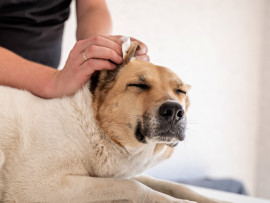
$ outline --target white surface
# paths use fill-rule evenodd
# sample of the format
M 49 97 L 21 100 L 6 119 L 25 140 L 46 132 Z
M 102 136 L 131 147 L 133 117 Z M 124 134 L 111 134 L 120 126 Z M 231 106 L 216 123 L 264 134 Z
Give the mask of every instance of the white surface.
M 260 91 L 261 96 L 260 96 L 262 104 L 260 106 L 260 115 L 261 113 L 260 122 L 260 129 L 258 143 L 259 147 L 257 157 L 258 162 L 257 163 L 258 167 L 257 172 L 257 181 L 256 194 L 270 199 L 270 140 L 270 110 L 270 69 L 270 1 L 267 0 L 265 8 L 266 8 L 266 16 L 265 14 L 267 20 L 265 30 L 266 30 L 265 34 L 265 38 L 264 49 L 265 50 L 264 57 L 264 61 L 263 68 L 261 74 L 261 84 L 262 88 Z
M 262 39 L 264 28 L 265 0 L 173 0 L 168 1 L 158 0 L 138 0 L 134 1 L 108 0 L 114 24 L 114 33 L 135 37 L 145 42 L 149 48 L 149 54 L 153 63 L 166 66 L 178 73 L 184 80 L 192 86 L 190 94 L 191 105 L 188 116 L 189 120 L 187 139 L 177 147 L 176 152 L 171 159 L 152 169 L 148 172 L 157 177 L 175 179 L 195 178 L 203 176 L 235 178 L 244 182 L 249 192 L 263 196 L 269 196 L 270 192 L 266 191 L 270 186 L 269 181 L 264 181 L 264 177 L 269 177 L 270 164 L 263 166 L 266 156 L 263 152 L 269 153 L 269 133 L 264 132 L 263 145 L 259 141 L 259 135 L 262 131 L 260 123 L 262 114 L 260 109 L 261 103 L 260 93 L 261 89 L 261 79 L 270 81 L 261 71 L 263 49 L 262 48 Z M 74 11 L 66 27 L 64 35 L 64 46 L 63 59 L 67 58 L 69 52 L 75 42 L 75 24 Z M 269 119 L 263 127 L 269 131 Z M 260 189 L 261 193 L 257 191 L 258 181 L 264 190 Z M 258 176 L 258 160 L 260 164 L 260 180 Z M 257 153 L 261 149 L 259 146 L 265 146 L 260 154 Z M 268 87 L 264 93 L 270 95 Z M 64 60 L 62 60 L 60 67 L 64 65 Z
M 248 196 L 241 195 L 237 194 L 220 191 L 210 189 L 185 185 L 197 192 L 203 195 L 219 200 L 226 201 L 234 203 L 270 203 L 270 201 L 265 199 L 256 198 Z

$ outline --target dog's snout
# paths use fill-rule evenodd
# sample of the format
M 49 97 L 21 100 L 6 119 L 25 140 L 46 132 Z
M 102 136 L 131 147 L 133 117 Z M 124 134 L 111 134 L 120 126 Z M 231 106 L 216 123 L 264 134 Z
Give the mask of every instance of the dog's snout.
M 184 117 L 184 110 L 180 104 L 176 102 L 169 101 L 162 104 L 159 109 L 159 116 L 161 116 L 163 118 L 168 121 L 172 121 L 176 122 L 180 120 Z

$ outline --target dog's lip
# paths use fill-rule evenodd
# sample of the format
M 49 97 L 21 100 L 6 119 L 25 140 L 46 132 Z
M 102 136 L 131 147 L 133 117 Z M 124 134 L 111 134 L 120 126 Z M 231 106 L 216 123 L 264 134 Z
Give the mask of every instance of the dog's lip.
M 167 145 L 170 147 L 176 147 L 178 145 L 179 141 L 178 141 L 176 142 L 174 142 Z
M 182 126 L 181 125 L 182 130 L 181 129 L 177 129 L 173 130 L 172 128 L 167 128 L 168 126 L 165 128 L 167 129 L 161 128 L 157 129 L 155 135 L 151 135 L 147 133 L 149 131 L 145 129 L 144 130 L 142 126 L 143 126 L 141 121 L 138 121 L 137 124 L 135 131 L 135 135 L 137 140 L 142 143 L 147 143 L 147 138 L 152 139 L 150 138 L 158 137 L 171 138 L 173 141 L 173 138 L 178 139 L 176 140 L 183 141 L 185 138 L 185 129 L 182 128 Z
M 182 134 L 179 138 L 178 136 L 179 141 L 184 141 L 185 137 L 185 133 L 183 136 Z
M 179 140 L 179 141 L 183 141 L 185 138 L 185 133 L 183 133 L 175 134 L 174 132 L 170 132 L 170 130 L 167 130 L 169 131 L 165 131 L 158 134 L 160 135 L 157 136 L 170 137 L 175 138 Z
M 137 124 L 136 128 L 135 133 L 136 138 L 139 142 L 146 143 L 146 137 L 142 132 L 141 122 L 139 121 Z
M 185 138 L 186 123 L 184 122 L 179 122 L 177 126 L 175 125 L 162 125 L 158 128 L 158 132 L 159 136 L 169 137 L 173 137 L 179 140 L 179 141 L 183 141 Z

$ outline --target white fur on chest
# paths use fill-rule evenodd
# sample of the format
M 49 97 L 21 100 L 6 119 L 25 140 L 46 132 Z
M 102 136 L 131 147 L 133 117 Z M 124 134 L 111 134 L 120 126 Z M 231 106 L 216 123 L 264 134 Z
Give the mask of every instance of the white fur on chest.
M 119 151 L 113 150 L 108 149 L 108 151 L 104 153 L 103 157 L 96 157 L 96 163 L 101 163 L 96 169 L 94 176 L 107 177 L 115 177 L 128 178 L 133 177 L 141 173 L 150 167 L 156 164 L 162 160 L 162 156 L 167 147 L 163 145 L 161 151 L 160 149 L 156 152 L 157 147 L 160 147 L 155 144 L 149 144 L 142 148 L 135 150 L 129 150 L 129 152 L 125 151 L 124 153 L 120 153 Z M 106 161 L 102 163 L 103 162 L 99 160 L 104 160 L 105 157 Z M 104 155 L 108 153 L 108 156 Z

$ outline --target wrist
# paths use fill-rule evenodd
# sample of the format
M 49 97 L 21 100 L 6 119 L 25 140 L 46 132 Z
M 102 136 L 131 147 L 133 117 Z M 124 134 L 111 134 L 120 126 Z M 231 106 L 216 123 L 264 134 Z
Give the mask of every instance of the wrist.
M 60 97 L 59 93 L 58 95 L 57 80 L 58 76 L 60 71 L 55 69 L 52 69 L 48 74 L 48 76 L 44 84 L 42 84 L 40 95 L 37 95 L 45 98 L 50 99 Z

